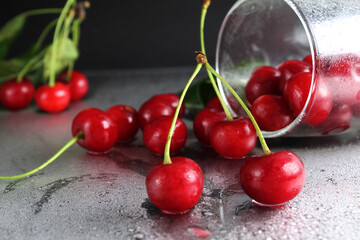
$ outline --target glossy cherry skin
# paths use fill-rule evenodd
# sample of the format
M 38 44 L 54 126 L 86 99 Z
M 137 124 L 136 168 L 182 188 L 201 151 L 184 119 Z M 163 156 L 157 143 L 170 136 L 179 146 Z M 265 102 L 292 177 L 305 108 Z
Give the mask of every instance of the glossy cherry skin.
M 71 101 L 76 101 L 81 99 L 87 94 L 89 87 L 89 83 L 87 77 L 82 73 L 78 71 L 72 71 L 69 81 L 67 81 L 67 77 L 68 71 L 61 73 L 58 77 L 56 81 L 59 81 L 67 85 L 69 89 L 70 93 Z
M 152 99 L 162 99 L 168 101 L 175 111 L 176 107 L 177 108 L 180 98 L 177 94 L 171 93 L 166 93 L 162 94 L 158 94 L 153 96 Z M 183 102 L 182 104 L 179 111 L 179 117 L 183 117 L 185 112 L 185 106 Z
M 240 169 L 240 182 L 245 193 L 259 204 L 268 205 L 276 205 L 285 203 L 298 195 L 304 186 L 305 180 L 305 168 L 300 158 L 295 153 L 288 151 L 279 151 L 268 155 L 258 156 L 252 156 L 246 159 Z
M 77 114 L 73 120 L 72 125 L 72 132 L 73 136 L 77 135 L 80 131 L 84 134 L 84 138 L 77 141 L 78 144 L 89 151 L 90 153 L 94 153 L 98 154 L 107 152 L 114 146 L 118 139 L 118 127 L 115 121 L 106 114 L 106 113 L 99 109 L 94 108 L 90 108 L 84 110 Z
M 320 132 L 324 135 L 338 134 L 350 128 L 350 125 L 353 117 L 353 113 L 352 108 L 348 105 L 334 105 L 329 115 L 325 121 L 319 125 L 318 126 Z
M 173 120 L 173 117 L 165 116 L 166 117 L 161 117 L 153 120 L 146 124 L 143 130 L 143 141 L 148 150 L 156 155 L 160 155 L 164 154 L 165 147 L 167 139 L 171 124 Z M 185 145 L 187 137 L 187 129 L 185 123 L 181 119 L 177 119 L 174 129 L 174 131 L 171 142 L 170 149 L 170 154 L 174 154 L 180 151 L 183 146 Z
M 161 98 L 150 98 L 149 100 L 142 104 L 139 110 L 139 115 L 140 125 L 141 129 L 144 129 L 145 125 L 152 120 L 160 117 L 167 116 L 173 116 L 175 112 L 175 110 L 169 101 L 166 100 Z
M 220 101 L 218 97 L 214 97 L 208 101 L 205 106 L 205 108 L 216 108 L 222 110 L 223 110 L 223 108 Z
M 312 57 L 311 53 L 310 55 L 305 56 L 302 61 L 303 61 L 311 65 L 313 65 Z
M 140 124 L 138 114 L 136 110 L 130 106 L 124 105 L 116 105 L 106 110 L 106 114 L 110 117 L 117 123 L 119 132 L 118 133 L 118 141 L 123 142 L 129 141 L 133 139 L 137 133 L 140 127 Z
M 70 101 L 70 93 L 67 87 L 67 86 L 62 83 L 58 82 L 56 82 L 54 87 L 50 87 L 49 85 L 44 85 L 35 90 L 35 100 L 39 108 L 44 111 L 51 113 L 55 113 L 63 111 L 69 105 Z
M 240 118 L 229 121 L 223 121 L 216 124 L 213 128 L 211 132 L 210 137 L 211 145 L 216 152 L 222 156 L 226 158 L 234 159 L 238 159 L 243 157 L 250 153 L 254 148 L 256 144 L 257 138 L 256 132 L 254 127 L 250 119 L 246 118 Z
M 281 95 L 279 88 L 279 83 L 281 74 L 279 70 L 273 67 L 269 66 L 263 66 L 258 68 L 252 73 L 248 82 L 245 89 L 246 97 L 249 105 L 252 105 L 255 100 L 259 97 L 266 94 L 273 95 Z
M 287 102 L 283 100 L 282 96 L 268 95 L 263 95 L 257 98 L 251 107 L 250 110 L 259 126 L 261 130 L 270 131 L 276 131 L 281 129 L 285 127 L 291 123 L 294 119 L 292 112 Z
M 12 79 L 5 82 L 1 85 L 0 90 L 0 101 L 2 105 L 8 109 L 13 110 L 18 110 L 26 108 L 31 102 L 33 98 L 35 90 L 33 83 L 28 79 L 27 78 L 23 78 L 21 82 L 17 82 L 16 79 Z
M 311 72 L 312 70 L 312 65 L 309 64 L 303 61 L 297 60 L 289 60 L 278 66 L 278 68 L 281 73 L 280 81 L 279 84 L 279 88 L 281 92 L 282 92 L 284 88 L 287 81 L 293 76 L 299 73 L 307 72 Z
M 197 204 L 202 194 L 204 180 L 202 171 L 198 165 L 191 159 L 183 157 L 174 157 L 171 164 L 164 165 L 161 163 L 154 167 L 149 173 L 146 178 L 146 188 L 149 199 L 153 204 L 167 214 L 180 214 L 186 212 Z
M 305 120 L 310 126 L 315 126 L 323 122 L 327 117 L 332 109 L 333 103 L 332 95 L 328 86 L 326 82 L 319 78 L 317 80 L 314 92 L 311 96 L 309 104 L 310 108 L 306 112 Z M 294 116 L 298 116 L 304 107 L 309 94 L 311 85 L 312 77 L 312 73 L 301 73 L 294 76 L 289 80 L 285 86 L 283 94 L 291 108 Z
M 207 146 L 211 146 L 210 138 L 210 134 L 213 127 L 213 126 L 219 122 L 227 120 L 227 118 L 225 112 L 224 112 L 218 108 L 205 108 L 199 112 L 194 119 L 193 124 L 193 131 L 196 137 L 203 145 Z

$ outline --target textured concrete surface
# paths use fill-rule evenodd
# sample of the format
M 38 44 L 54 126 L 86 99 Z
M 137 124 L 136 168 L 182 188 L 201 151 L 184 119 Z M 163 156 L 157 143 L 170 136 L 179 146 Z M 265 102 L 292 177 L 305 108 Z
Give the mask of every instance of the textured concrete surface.
M 196 140 L 191 132 L 191 120 L 186 120 L 189 130 L 189 138 L 185 148 L 180 154 L 191 158 L 198 162 L 203 169 L 205 180 L 204 192 L 199 203 L 188 213 L 178 216 L 164 215 L 148 201 L 145 189 L 145 176 L 154 165 L 161 161 L 161 157 L 150 154 L 144 146 L 139 132 L 135 141 L 123 145 L 117 144 L 109 154 L 99 156 L 91 155 L 77 145 L 73 146 L 49 166 L 34 176 L 20 180 L 0 182 L 0 239 L 358 239 L 360 235 L 360 139 L 358 133 L 326 138 L 294 138 L 270 139 L 269 144 L 273 151 L 285 149 L 293 151 L 302 158 L 306 168 L 306 185 L 298 197 L 280 208 L 264 208 L 253 205 L 251 201 L 242 191 L 238 183 L 238 177 L 241 160 L 225 160 L 209 149 L 203 148 Z M 28 109 L 13 113 L 0 108 L 0 134 L 1 148 L 0 175 L 19 174 L 34 168 L 48 159 L 71 138 L 70 127 L 72 119 L 80 110 L 90 107 L 97 107 L 105 110 L 115 104 L 128 104 L 136 108 L 154 93 L 179 91 L 184 86 L 193 69 L 178 69 L 157 69 L 114 72 L 88 72 L 91 83 L 91 92 L 83 101 L 72 103 L 67 110 L 59 114 L 50 115 L 38 111 L 35 105 Z M 253 153 L 260 153 L 261 149 L 257 147 Z

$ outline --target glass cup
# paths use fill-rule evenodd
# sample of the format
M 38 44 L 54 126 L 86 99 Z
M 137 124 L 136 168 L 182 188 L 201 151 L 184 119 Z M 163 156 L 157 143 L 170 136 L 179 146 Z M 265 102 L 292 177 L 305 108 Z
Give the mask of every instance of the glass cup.
M 265 0 L 239 0 L 232 7 L 222 23 L 218 39 L 216 57 L 216 69 L 244 100 L 246 99 L 245 92 L 246 85 L 252 73 L 256 68 L 267 65 L 277 67 L 286 61 L 294 59 L 301 60 L 306 56 L 311 55 L 312 67 L 311 84 L 305 102 L 298 115 L 294 115 L 294 120 L 284 128 L 274 131 L 263 131 L 264 137 L 295 136 L 320 136 L 333 135 L 360 129 L 360 32 L 358 26 L 360 22 L 360 0 Z M 244 115 L 241 107 L 227 89 L 219 82 L 220 90 L 232 112 L 236 115 Z M 313 120 L 317 117 L 317 121 Z

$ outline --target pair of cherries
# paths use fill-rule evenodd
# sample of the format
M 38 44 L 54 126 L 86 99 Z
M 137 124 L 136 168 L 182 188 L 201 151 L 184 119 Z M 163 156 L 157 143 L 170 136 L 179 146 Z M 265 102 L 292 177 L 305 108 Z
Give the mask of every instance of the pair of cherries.
M 79 145 L 86 149 L 91 153 L 96 154 L 101 154 L 106 153 L 118 142 L 124 142 L 132 140 L 137 133 L 140 125 L 138 118 L 137 111 L 130 106 L 124 105 L 115 105 L 105 112 L 99 109 L 93 108 L 85 109 L 76 115 L 72 123 L 72 133 L 75 137 L 80 131 L 83 135 L 83 137 L 77 141 Z
M 11 110 L 19 110 L 28 107 L 34 98 L 36 103 L 41 110 L 51 113 L 56 113 L 64 110 L 69 105 L 70 101 L 76 101 L 82 99 L 87 93 L 89 85 L 86 76 L 80 72 L 76 71 L 72 71 L 68 82 L 67 78 L 67 72 L 64 72 L 58 76 L 54 86 L 52 87 L 48 85 L 43 85 L 36 89 L 33 84 L 28 78 L 24 78 L 20 81 L 13 79 L 7 81 L 0 86 L 0 101 L 3 106 Z
M 163 155 L 168 135 L 173 118 L 174 115 L 179 102 L 179 96 L 173 93 L 166 93 L 162 94 L 158 94 L 153 96 L 141 105 L 139 109 L 139 118 L 144 144 L 149 151 L 157 155 Z M 187 128 L 184 122 L 181 118 L 185 112 L 185 107 L 182 103 L 179 113 L 179 117 L 176 122 L 170 148 L 170 153 L 173 155 L 180 151 L 185 144 L 187 139 Z
M 241 158 L 249 154 L 255 147 L 257 139 L 256 131 L 252 123 L 249 118 L 245 118 L 243 117 L 228 121 L 227 117 L 218 98 L 216 97 L 208 102 L 203 110 L 200 111 L 196 116 L 193 122 L 193 131 L 198 140 L 205 146 L 211 147 L 223 157 L 232 159 Z

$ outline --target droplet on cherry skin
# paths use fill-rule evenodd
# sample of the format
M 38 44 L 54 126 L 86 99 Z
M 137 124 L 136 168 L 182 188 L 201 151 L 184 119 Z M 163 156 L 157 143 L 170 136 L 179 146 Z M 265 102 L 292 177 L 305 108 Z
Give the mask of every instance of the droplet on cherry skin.
M 270 206 L 283 204 L 296 197 L 301 191 L 305 182 L 305 170 L 304 165 L 300 158 L 295 153 L 288 151 L 279 151 L 268 155 L 256 156 L 252 156 L 246 159 L 240 169 L 240 182 L 246 194 L 250 197 L 257 203 L 264 206 Z
M 133 140 L 133 139 L 137 133 L 140 127 L 139 117 L 137 112 L 133 107 L 125 105 L 116 105 L 109 108 L 105 113 L 109 116 L 117 123 L 119 132 L 118 137 L 118 141 L 121 142 L 127 142 Z
M 173 117 L 167 116 L 163 116 L 165 117 L 160 117 L 153 120 L 146 124 L 143 130 L 143 141 L 147 149 L 151 152 L 156 155 L 163 155 L 172 121 L 173 121 Z M 179 118 L 178 118 L 174 127 L 173 135 L 171 139 L 170 152 L 171 155 L 175 154 L 180 151 L 185 144 L 187 139 L 187 128 L 184 122 Z
M 294 117 L 290 108 L 286 101 L 284 101 L 283 97 L 279 96 L 271 95 L 263 95 L 257 98 L 253 104 L 250 108 L 250 110 L 259 126 L 261 130 L 270 131 L 276 131 L 281 129 L 289 125 L 294 119 Z
M 239 159 L 245 156 L 251 152 L 254 148 L 257 142 L 257 138 L 256 131 L 250 119 L 248 118 L 239 118 L 231 121 L 223 121 L 216 124 L 211 131 L 210 136 L 211 145 L 216 152 L 222 156 L 226 158 L 233 159 Z
M 142 130 L 143 130 L 146 124 L 152 120 L 160 117 L 167 116 L 172 116 L 175 114 L 175 110 L 169 101 L 166 100 L 161 98 L 151 98 L 142 104 L 140 108 L 138 113 L 139 113 L 140 126 Z
M 94 108 L 90 108 L 82 111 L 77 114 L 73 120 L 71 129 L 73 136 L 77 135 L 80 131 L 84 134 L 84 138 L 77 141 L 80 146 L 88 150 L 89 153 L 98 155 L 99 154 L 103 154 L 109 152 L 112 147 L 114 146 L 118 139 L 118 127 L 115 121 L 106 114 L 106 113 L 99 109 Z
M 204 180 L 202 171 L 196 162 L 188 158 L 182 157 L 175 157 L 171 159 L 172 163 L 164 165 L 162 162 L 152 169 L 147 176 L 145 184 L 149 200 L 164 213 L 169 214 L 181 214 L 185 213 L 195 206 L 200 199 L 202 193 Z
M 151 99 L 162 99 L 168 101 L 175 111 L 179 102 L 180 98 L 177 94 L 173 93 L 164 93 L 162 94 L 158 94 L 153 96 Z M 179 117 L 182 118 L 185 112 L 185 105 L 183 102 L 182 104 L 179 111 Z
M 211 146 L 210 138 L 210 134 L 213 127 L 218 122 L 227 120 L 227 116 L 226 116 L 225 112 L 218 108 L 205 108 L 199 112 L 195 117 L 194 121 L 193 122 L 193 130 L 196 137 L 204 146 Z

